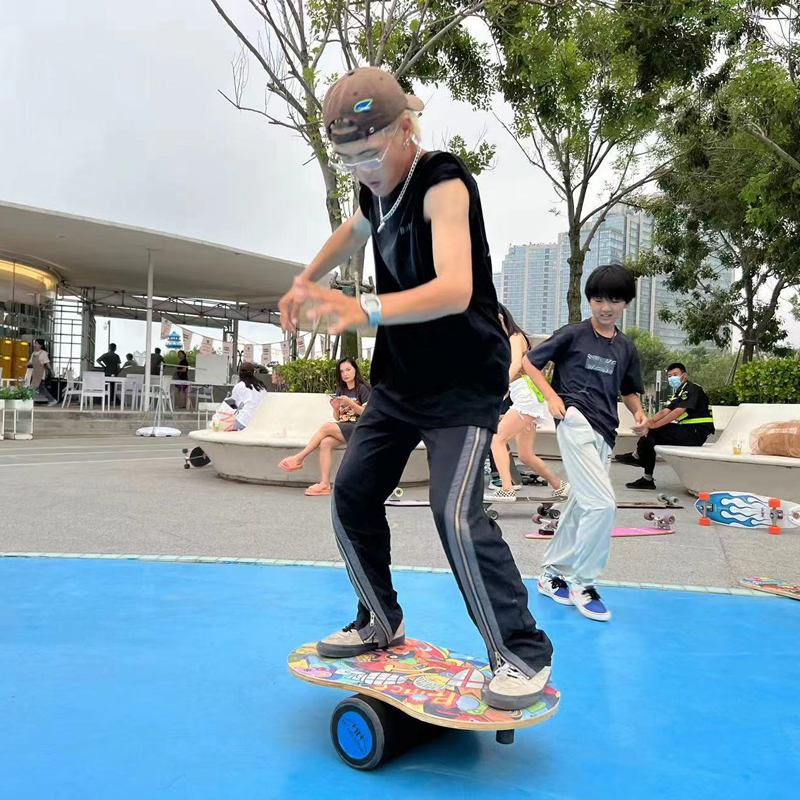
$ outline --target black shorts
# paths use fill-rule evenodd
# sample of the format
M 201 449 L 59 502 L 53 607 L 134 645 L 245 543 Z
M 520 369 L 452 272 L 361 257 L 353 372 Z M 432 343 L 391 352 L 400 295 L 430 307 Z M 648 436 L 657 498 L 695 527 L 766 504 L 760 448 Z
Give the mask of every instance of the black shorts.
M 357 423 L 351 422 L 338 422 L 337 424 L 339 428 L 341 433 L 345 440 L 345 442 L 349 442 Z

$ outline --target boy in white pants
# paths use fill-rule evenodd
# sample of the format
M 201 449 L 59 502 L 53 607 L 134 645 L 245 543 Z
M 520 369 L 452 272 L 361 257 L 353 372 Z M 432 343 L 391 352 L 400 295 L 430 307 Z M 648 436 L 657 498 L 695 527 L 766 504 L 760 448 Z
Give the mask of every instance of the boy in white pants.
M 620 394 L 639 426 L 647 422 L 639 396 L 643 391 L 639 357 L 635 344 L 615 326 L 636 293 L 635 279 L 630 271 L 619 265 L 605 265 L 597 268 L 589 277 L 584 291 L 592 311 L 591 317 L 579 323 L 566 325 L 529 353 L 523 363 L 525 370 L 545 397 L 557 425 L 557 439 L 571 488 L 571 495 L 560 518 L 558 530 L 545 552 L 538 590 L 558 603 L 575 606 L 587 618 L 606 622 L 612 616 L 594 585 L 607 562 L 616 508 L 616 500 L 608 473 L 618 425 L 617 400 Z M 551 361 L 556 365 L 551 386 L 541 370 Z

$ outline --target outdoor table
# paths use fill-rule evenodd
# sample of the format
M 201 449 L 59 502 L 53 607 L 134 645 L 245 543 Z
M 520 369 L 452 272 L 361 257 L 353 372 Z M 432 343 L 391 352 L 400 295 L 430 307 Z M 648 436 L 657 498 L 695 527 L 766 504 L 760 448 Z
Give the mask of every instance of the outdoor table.
M 113 404 L 111 398 L 111 385 L 117 384 L 118 386 L 117 394 L 119 398 L 120 410 L 124 410 L 124 387 L 125 377 L 112 377 L 106 376 L 105 378 L 106 390 L 108 394 L 109 402 L 109 410 Z

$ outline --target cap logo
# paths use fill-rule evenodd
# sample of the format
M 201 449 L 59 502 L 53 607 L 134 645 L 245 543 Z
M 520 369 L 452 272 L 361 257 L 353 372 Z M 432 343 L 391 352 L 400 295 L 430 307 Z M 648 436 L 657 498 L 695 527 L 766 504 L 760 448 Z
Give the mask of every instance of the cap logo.
M 373 103 L 373 98 L 362 100 L 355 104 L 353 109 L 354 113 L 361 113 L 371 111 Z

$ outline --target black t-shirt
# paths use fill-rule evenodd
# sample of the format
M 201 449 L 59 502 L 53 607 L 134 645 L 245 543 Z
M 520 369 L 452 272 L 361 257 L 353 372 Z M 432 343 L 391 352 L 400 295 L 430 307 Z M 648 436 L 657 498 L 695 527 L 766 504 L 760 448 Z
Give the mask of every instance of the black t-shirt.
M 709 399 L 702 387 L 687 380 L 678 389 L 665 406 L 671 410 L 681 407 L 686 411 L 685 415 L 676 421 L 682 424 L 688 424 L 700 432 L 710 435 L 716 431 L 712 422 L 706 422 L 688 423 L 684 420 L 703 419 L 711 419 L 712 415 L 709 405 Z
M 464 312 L 421 323 L 379 326 L 370 375 L 373 388 L 371 404 L 386 413 L 424 429 L 472 425 L 496 430 L 502 399 L 508 388 L 509 345 L 498 319 L 498 303 L 492 279 L 492 268 L 477 185 L 463 163 L 450 153 L 430 152 L 420 158 L 400 207 L 386 222 L 380 234 L 377 230 L 380 220 L 377 198 L 362 184 L 359 205 L 372 230 L 377 290 L 380 295 L 412 289 L 435 279 L 431 224 L 424 219 L 424 197 L 430 188 L 444 181 L 459 179 L 466 185 L 470 198 L 469 217 L 473 287 L 471 302 Z M 388 196 L 380 199 L 385 214 L 391 209 L 402 188 L 402 183 Z
M 595 331 L 590 319 L 564 326 L 530 352 L 528 356 L 532 364 L 542 370 L 550 360 L 554 363 L 555 369 L 551 385 L 553 389 L 562 399 L 566 407 L 575 407 L 585 416 L 594 430 L 601 434 L 606 442 L 613 448 L 619 423 L 617 407 L 618 396 L 643 392 L 639 354 L 633 342 L 619 330 L 611 339 L 601 336 Z
M 335 393 L 335 397 L 346 396 L 357 402 L 362 406 L 365 406 L 369 400 L 371 395 L 371 387 L 366 383 L 362 383 L 351 389 L 346 389 L 343 391 L 339 388 Z M 351 408 L 342 406 L 338 421 L 341 422 L 350 422 L 354 423 L 358 421 L 359 417 Z
M 113 377 L 119 374 L 121 366 L 121 359 L 115 352 L 109 351 L 101 356 L 98 361 L 104 368 L 104 375 L 107 377 Z

